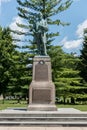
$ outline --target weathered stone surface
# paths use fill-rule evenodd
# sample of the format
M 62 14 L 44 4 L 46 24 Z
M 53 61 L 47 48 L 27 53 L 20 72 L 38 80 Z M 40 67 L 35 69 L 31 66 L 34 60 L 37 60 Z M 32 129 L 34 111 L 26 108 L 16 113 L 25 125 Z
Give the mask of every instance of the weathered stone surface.
M 33 95 L 32 100 L 33 103 L 36 103 L 39 104 L 37 103 L 42 104 L 49 104 L 51 101 L 51 90 L 49 89 L 43 89 L 39 88 L 41 89 L 33 89 L 32 94 Z
M 38 64 L 35 65 L 35 81 L 48 81 L 48 67 L 45 63 L 43 64 L 38 63 Z
M 29 92 L 29 103 L 28 110 L 32 111 L 35 110 L 33 111 L 37 110 L 36 111 L 38 110 L 42 111 L 40 110 L 47 111 L 53 111 L 57 110 L 56 106 L 55 105 L 55 87 L 53 81 L 52 83 L 51 67 L 50 57 L 48 56 L 37 56 L 39 57 L 34 57 L 33 68 L 33 76 L 32 81 L 30 85 Z M 41 105 L 41 109 L 40 107 Z

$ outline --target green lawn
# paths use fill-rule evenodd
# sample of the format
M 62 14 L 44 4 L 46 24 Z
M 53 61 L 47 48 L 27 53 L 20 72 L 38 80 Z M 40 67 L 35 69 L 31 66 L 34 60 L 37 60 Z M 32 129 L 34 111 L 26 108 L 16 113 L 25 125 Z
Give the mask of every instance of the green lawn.
M 20 104 L 16 102 L 18 101 L 14 100 L 5 100 L 4 105 L 1 100 L 0 102 L 0 110 L 1 110 L 12 107 L 19 107 L 17 108 L 22 107 L 27 107 L 27 102 L 23 101 L 22 100 Z
M 19 102 L 18 104 L 16 100 L 5 100 L 4 104 L 3 105 L 1 100 L 0 103 L 0 110 L 1 110 L 12 107 L 23 107 L 27 108 L 27 102 L 25 101 L 21 101 L 20 105 Z M 73 108 L 83 111 L 87 111 L 87 105 L 66 105 L 60 104 L 62 105 L 58 104 L 57 103 L 57 107 L 60 108 Z

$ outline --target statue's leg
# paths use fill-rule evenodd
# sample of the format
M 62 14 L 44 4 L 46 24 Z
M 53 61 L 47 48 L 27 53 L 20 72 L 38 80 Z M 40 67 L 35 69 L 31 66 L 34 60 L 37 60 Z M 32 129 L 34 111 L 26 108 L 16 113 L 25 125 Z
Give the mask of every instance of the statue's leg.
M 37 38 L 37 42 L 38 54 L 41 55 L 41 43 L 40 34 L 38 34 Z
M 47 55 L 46 44 L 46 35 L 45 32 L 43 38 L 44 50 L 44 54 Z
M 42 34 L 40 33 L 39 41 L 41 41 L 39 43 L 40 47 L 39 45 L 40 49 L 40 55 L 44 55 L 44 48 L 43 43 Z

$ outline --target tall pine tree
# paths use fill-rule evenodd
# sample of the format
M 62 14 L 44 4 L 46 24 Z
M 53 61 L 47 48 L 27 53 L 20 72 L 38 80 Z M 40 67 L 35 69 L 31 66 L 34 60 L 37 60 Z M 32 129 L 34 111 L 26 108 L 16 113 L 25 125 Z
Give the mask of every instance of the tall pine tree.
M 58 19 L 57 15 L 68 8 L 69 8 L 70 4 L 71 6 L 72 0 L 44 0 L 17 0 L 17 1 L 19 5 L 18 10 L 18 14 L 22 19 L 26 21 L 26 24 L 21 24 L 17 23 L 17 25 L 25 30 L 26 31 L 22 32 L 16 31 L 16 33 L 23 35 L 29 36 L 26 38 L 30 38 L 28 39 L 27 40 L 29 47 L 29 49 L 32 50 L 32 53 L 36 53 L 37 52 L 35 48 L 36 48 L 36 44 L 34 44 L 33 37 L 34 39 L 34 34 L 35 36 L 33 29 L 32 31 L 33 25 L 36 21 L 39 16 L 40 13 L 42 13 L 42 17 L 47 20 L 48 25 L 61 25 L 65 26 L 63 25 L 68 25 L 68 23 L 65 23 L 63 22 L 59 19 Z M 46 43 L 48 50 L 50 45 L 54 39 L 54 37 L 59 35 L 59 32 L 51 32 L 50 29 L 49 29 L 47 33 L 46 32 L 47 40 L 47 45 Z M 50 26 L 49 26 L 49 28 L 52 27 Z
M 10 33 L 10 29 L 8 28 L 4 28 L 0 27 L 0 94 L 2 94 L 4 98 L 5 98 L 7 91 L 9 82 L 10 82 L 11 71 L 13 64 L 13 60 L 12 58 L 14 54 L 15 50 L 15 45 L 12 44 L 12 38 Z
M 80 60 L 81 58 L 80 67 L 80 74 L 83 79 L 87 82 L 87 28 L 86 30 L 85 28 L 84 33 L 83 46 L 81 51 Z

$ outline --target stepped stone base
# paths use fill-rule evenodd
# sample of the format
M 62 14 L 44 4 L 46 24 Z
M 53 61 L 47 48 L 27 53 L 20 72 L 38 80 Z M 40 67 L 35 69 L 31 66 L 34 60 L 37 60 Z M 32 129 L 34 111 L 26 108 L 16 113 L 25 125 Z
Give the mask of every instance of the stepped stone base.
M 23 126 L 21 127 L 26 126 L 26 127 L 28 126 L 30 127 L 33 126 L 37 127 L 35 126 L 44 127 L 42 126 L 46 127 L 47 125 L 47 127 L 51 126 L 49 127 L 55 126 L 62 127 L 60 126 L 64 127 L 64 126 L 68 127 L 66 126 L 73 127 L 71 126 L 75 127 L 79 127 L 77 126 L 81 127 L 84 126 L 82 127 L 87 127 L 87 112 L 82 112 L 75 109 L 69 108 L 59 109 L 59 111 L 26 111 L 25 109 L 21 109 L 15 108 L 13 109 L 9 109 L 0 111 L 0 126 Z M 38 105 L 39 109 L 40 108 L 46 107 L 43 105 Z M 30 107 L 32 107 L 31 104 Z M 35 110 L 37 109 L 36 107 Z M 50 107 L 51 109 L 51 106 Z

